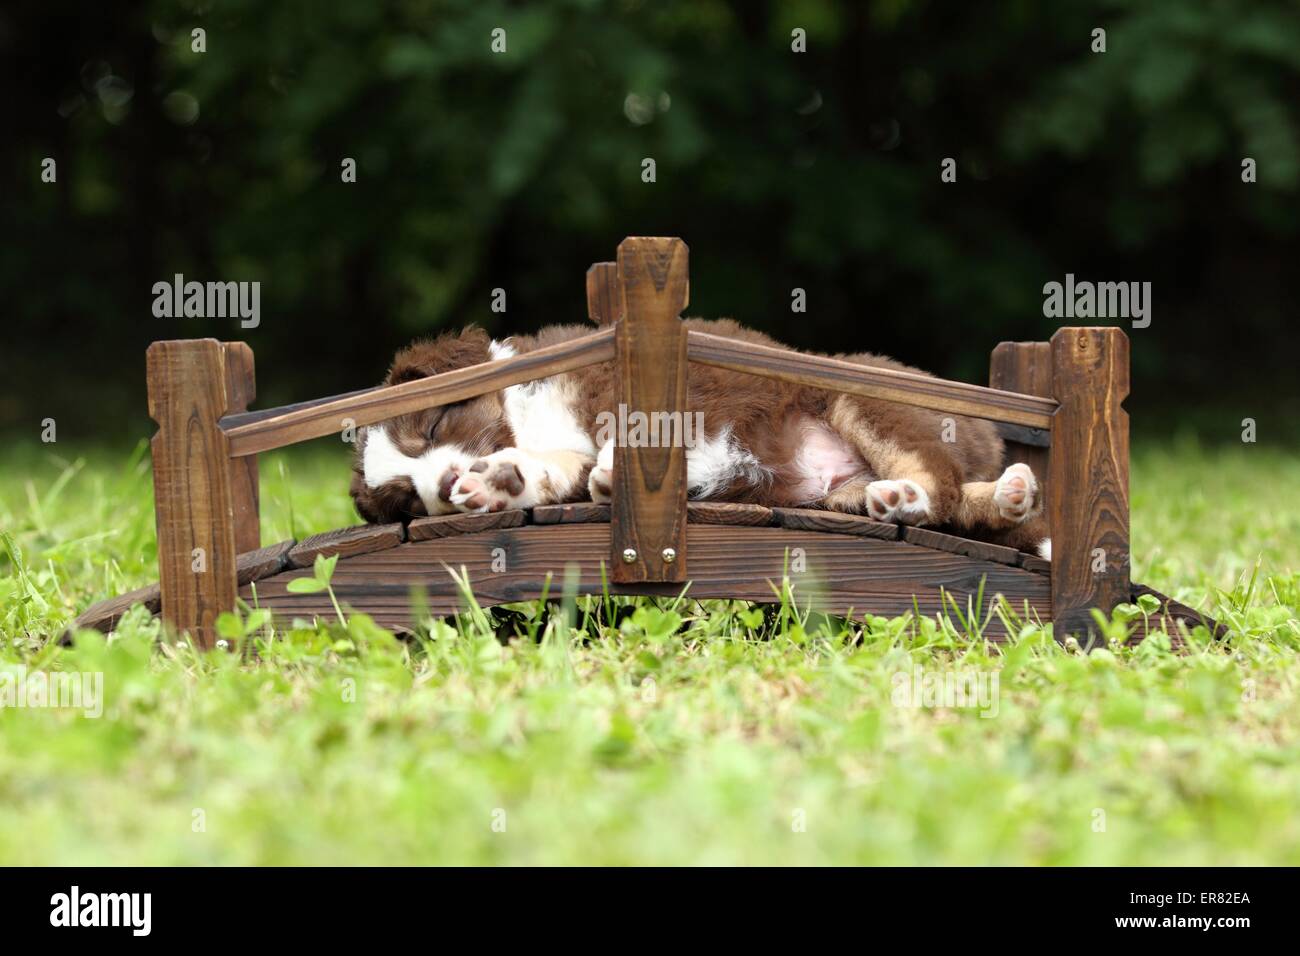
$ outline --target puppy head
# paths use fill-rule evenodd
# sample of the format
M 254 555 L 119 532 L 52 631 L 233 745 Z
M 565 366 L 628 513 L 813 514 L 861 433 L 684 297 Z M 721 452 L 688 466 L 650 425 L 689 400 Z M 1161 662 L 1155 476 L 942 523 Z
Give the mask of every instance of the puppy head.
M 513 444 L 500 393 L 490 394 L 401 416 L 362 430 L 358 438 L 350 491 L 359 514 L 369 522 L 392 522 L 427 515 L 449 514 L 456 510 L 449 502 L 451 486 L 473 460 Z M 511 355 L 510 346 L 492 342 L 484 330 L 471 327 L 459 333 L 445 334 L 434 340 L 418 342 L 398 352 L 383 385 L 399 384 Z

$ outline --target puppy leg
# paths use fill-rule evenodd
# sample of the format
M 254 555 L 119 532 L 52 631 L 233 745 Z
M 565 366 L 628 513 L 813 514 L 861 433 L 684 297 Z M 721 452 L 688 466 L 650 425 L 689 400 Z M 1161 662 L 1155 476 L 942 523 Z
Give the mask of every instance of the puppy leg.
M 854 514 L 865 513 L 867 505 L 866 489 L 871 479 L 864 475 L 858 475 L 846 481 L 815 504 L 828 510 Z
M 929 483 L 931 479 L 928 473 L 913 471 L 910 477 L 889 479 L 873 480 L 868 476 L 856 476 L 838 487 L 817 503 L 828 510 L 857 514 L 868 514 L 878 520 L 904 524 L 930 523 L 931 498 L 922 481 Z
M 1041 500 L 1037 478 L 1029 467 L 1021 462 L 1009 465 L 996 481 L 982 482 L 969 482 L 962 485 L 960 501 L 950 520 L 956 528 L 1001 530 L 1018 527 L 1040 510 Z
M 934 439 L 908 421 L 898 423 L 888 431 L 868 423 L 874 420 L 890 421 L 861 399 L 840 397 L 832 405 L 827 419 L 836 432 L 855 446 L 867 465 L 872 480 L 847 482 L 824 500 L 822 504 L 833 509 L 865 512 L 877 520 L 914 525 L 944 523 L 954 511 L 960 498 L 962 469 L 950 451 L 939 441 L 937 431 Z M 852 498 L 858 494 L 856 507 Z
M 450 500 L 460 511 L 476 513 L 493 512 L 572 500 L 582 489 L 593 460 L 591 455 L 581 451 L 559 450 L 534 451 L 518 448 L 506 448 L 473 462 L 457 480 L 451 491 Z

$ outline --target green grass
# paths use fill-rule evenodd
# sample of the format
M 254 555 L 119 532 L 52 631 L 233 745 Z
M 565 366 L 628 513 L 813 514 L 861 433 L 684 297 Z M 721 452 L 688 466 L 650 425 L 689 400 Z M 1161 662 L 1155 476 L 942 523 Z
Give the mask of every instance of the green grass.
M 63 709 L 0 709 L 0 863 L 910 863 L 1194 864 L 1299 863 L 1300 687 L 1300 458 L 1252 446 L 1219 452 L 1183 445 L 1137 449 L 1133 480 L 1134 577 L 1231 623 L 1235 634 L 1221 646 L 1194 632 L 1187 652 L 1171 653 L 1167 638 L 1083 655 L 1029 626 L 1001 655 L 947 622 L 814 620 L 786 604 L 769 613 L 723 602 L 621 601 L 612 617 L 598 601 L 568 601 L 556 614 L 525 606 L 507 624 L 526 636 L 501 644 L 501 620 L 470 612 L 454 626 L 431 621 L 417 640 L 399 641 L 361 618 L 250 635 L 237 654 L 199 654 L 159 635 L 158 625 L 137 609 L 110 640 L 84 632 L 70 649 L 49 640 L 86 603 L 156 579 L 148 455 L 95 452 L 75 461 L 59 459 L 60 446 L 11 446 L 0 464 L 0 667 L 104 674 L 105 709 L 98 720 Z M 321 447 L 262 462 L 265 541 L 351 523 L 343 453 Z M 904 706 L 897 689 L 914 673 L 999 678 L 995 710 Z

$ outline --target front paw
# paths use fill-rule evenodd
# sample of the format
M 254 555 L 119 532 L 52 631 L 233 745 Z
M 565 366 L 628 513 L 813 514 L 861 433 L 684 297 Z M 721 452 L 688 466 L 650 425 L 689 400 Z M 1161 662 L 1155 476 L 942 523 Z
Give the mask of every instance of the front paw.
M 462 466 L 451 465 L 447 467 L 439 479 L 437 490 L 437 499 L 441 511 L 455 511 L 452 499 L 453 490 L 462 475 Z
M 930 519 L 930 502 L 928 494 L 919 484 L 908 479 L 895 480 L 879 480 L 871 482 L 866 489 L 867 512 L 878 521 L 912 525 L 923 523 Z
M 508 449 L 472 462 L 466 471 L 453 481 L 448 498 L 460 511 L 474 513 L 498 512 L 510 508 L 522 508 L 531 506 L 529 483 L 526 479 L 524 463 L 513 455 L 514 449 Z

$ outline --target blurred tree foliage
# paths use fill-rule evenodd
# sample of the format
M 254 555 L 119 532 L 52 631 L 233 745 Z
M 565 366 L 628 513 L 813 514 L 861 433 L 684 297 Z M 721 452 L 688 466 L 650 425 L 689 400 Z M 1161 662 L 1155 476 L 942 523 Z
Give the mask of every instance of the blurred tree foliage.
M 86 4 L 56 1 L 7 6 L 0 14 L 0 53 L 9 96 L 0 156 L 4 375 L 0 427 L 34 435 L 48 414 L 70 435 L 149 429 L 143 415 L 143 349 L 152 339 L 202 335 L 249 340 L 258 354 L 262 404 L 327 394 L 376 382 L 393 348 L 415 335 L 476 321 L 501 334 L 584 317 L 583 270 L 629 234 L 680 234 L 692 246 L 692 314 L 732 315 L 804 348 L 881 350 L 949 376 L 982 382 L 996 341 L 1048 337 L 1056 323 L 1042 316 L 1043 283 L 1064 278 L 1153 282 L 1153 326 L 1134 332 L 1134 413 L 1209 408 L 1225 438 L 1242 416 L 1300 418 L 1294 383 L 1300 168 L 1300 5 L 1286 0 L 1183 0 L 945 3 L 932 0 L 643 2 L 639 0 L 394 0 L 335 4 L 246 0 Z M 244 332 L 235 320 L 155 319 L 150 287 L 178 272 L 190 279 L 261 280 L 261 326 Z M 42 158 L 58 160 L 58 183 L 40 183 Z M 792 288 L 807 290 L 808 314 L 790 313 Z M 508 312 L 490 312 L 491 289 L 507 290 Z M 957 159 L 957 183 L 939 181 L 944 157 Z M 1242 158 L 1258 162 L 1258 183 L 1242 183 Z M 343 158 L 356 159 L 357 183 L 340 181 Z M 791 52 L 792 29 L 806 30 L 807 53 Z M 656 159 L 657 183 L 641 181 L 644 157 Z M 206 30 L 206 53 L 191 51 L 193 28 Z M 1106 53 L 1090 51 L 1096 27 L 1106 29 Z M 506 30 L 506 53 L 489 49 L 496 27 Z

